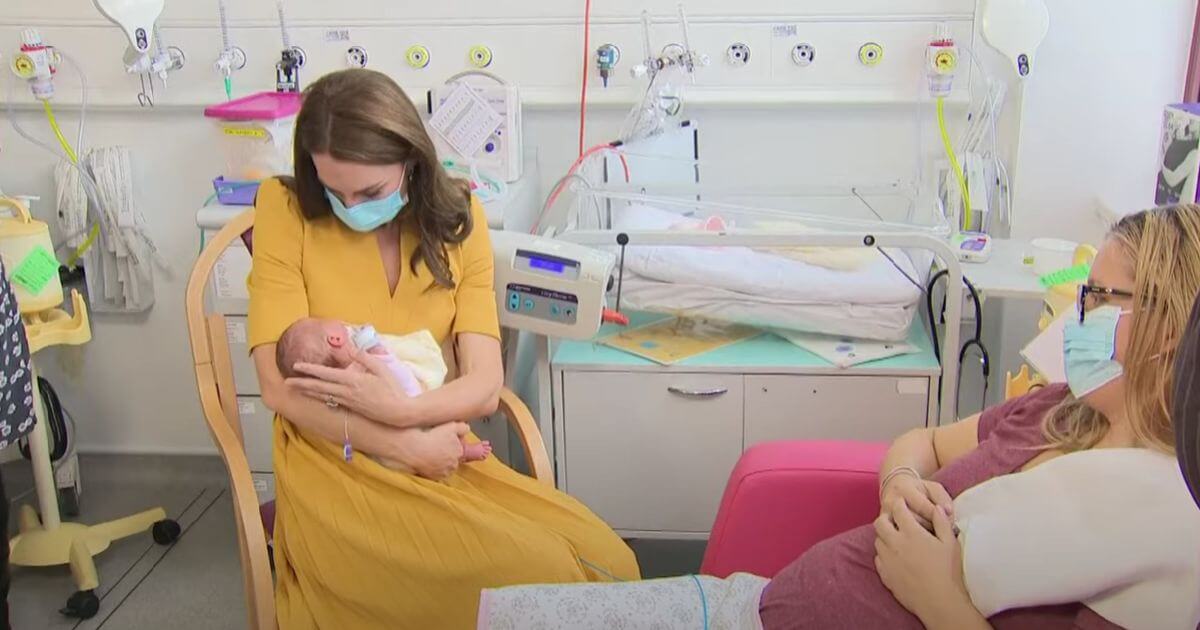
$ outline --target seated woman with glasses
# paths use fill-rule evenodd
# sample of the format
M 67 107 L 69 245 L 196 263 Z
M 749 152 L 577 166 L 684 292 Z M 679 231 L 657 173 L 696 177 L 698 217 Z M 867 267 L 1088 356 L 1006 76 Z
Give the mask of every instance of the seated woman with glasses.
M 1197 628 L 1200 614 L 1200 518 L 1173 458 L 1172 391 L 1175 358 L 1195 296 L 1200 290 L 1200 206 L 1187 204 L 1145 211 L 1123 218 L 1110 232 L 1079 295 L 1078 316 L 1067 320 L 1063 342 L 1067 384 L 1049 386 L 949 426 L 913 431 L 895 440 L 880 471 L 881 514 L 876 522 L 820 543 L 779 573 L 763 592 L 759 613 L 766 630 L 785 628 L 1110 628 L 1114 627 Z M 989 494 L 988 512 L 978 514 Z

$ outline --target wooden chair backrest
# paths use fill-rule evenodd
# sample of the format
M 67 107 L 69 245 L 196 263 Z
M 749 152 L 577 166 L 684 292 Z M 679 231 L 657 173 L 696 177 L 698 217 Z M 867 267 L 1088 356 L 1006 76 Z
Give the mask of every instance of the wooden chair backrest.
M 229 474 L 239 548 L 243 569 L 244 588 L 251 630 L 272 630 L 276 628 L 273 581 L 259 506 L 246 456 L 238 413 L 232 366 L 224 315 L 206 312 L 205 290 L 218 259 L 235 240 L 246 239 L 253 226 L 254 210 L 249 210 L 231 221 L 210 240 L 193 267 L 186 291 L 186 317 L 200 401 L 204 417 Z

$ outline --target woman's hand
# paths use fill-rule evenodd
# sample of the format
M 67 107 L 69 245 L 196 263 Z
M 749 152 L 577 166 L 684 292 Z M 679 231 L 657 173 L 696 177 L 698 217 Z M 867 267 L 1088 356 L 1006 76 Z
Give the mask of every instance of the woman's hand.
M 881 495 L 881 515 L 890 517 L 894 523 L 898 515 L 892 513 L 894 505 L 904 505 L 927 531 L 933 532 L 933 520 L 936 509 L 940 507 L 948 515 L 953 515 L 953 502 L 945 488 L 938 482 L 920 479 L 913 474 L 895 474 L 883 487 Z
M 377 422 L 399 426 L 408 426 L 404 421 L 410 414 L 406 411 L 411 401 L 388 367 L 376 357 L 356 349 L 351 356 L 355 362 L 363 366 L 365 370 L 342 369 L 307 363 L 297 363 L 295 369 L 310 378 L 299 377 L 286 379 L 286 384 L 308 396 L 332 406 L 341 406 Z
M 932 516 L 933 534 L 926 530 L 902 498 L 897 498 L 874 523 L 877 536 L 875 565 L 882 582 L 905 608 L 921 619 L 927 628 L 956 628 L 987 627 L 986 622 L 971 603 L 964 581 L 960 549 L 950 517 L 942 507 L 935 508 Z
M 428 429 L 409 429 L 404 432 L 395 458 L 421 476 L 433 480 L 442 480 L 452 475 L 458 468 L 464 453 L 463 438 L 469 431 L 468 425 L 460 422 L 450 422 Z

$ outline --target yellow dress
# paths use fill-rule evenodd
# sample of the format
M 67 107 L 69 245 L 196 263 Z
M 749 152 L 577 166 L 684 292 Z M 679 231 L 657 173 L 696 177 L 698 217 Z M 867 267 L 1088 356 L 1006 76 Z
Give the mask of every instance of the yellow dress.
M 276 417 L 273 455 L 277 489 L 277 513 L 275 530 L 276 598 L 280 627 L 286 630 L 316 628 L 330 630 L 474 628 L 480 589 L 514 584 L 575 582 L 640 577 L 635 558 L 621 538 L 579 502 L 514 471 L 494 459 L 464 465 L 448 481 L 436 482 L 385 468 L 366 456 L 344 462 L 340 445 L 304 436 L 287 420 Z M 404 334 L 427 328 L 442 344 L 453 334 L 469 332 L 498 336 L 491 247 L 484 212 L 476 201 L 472 204 L 474 230 L 463 243 L 448 250 L 456 288 L 439 288 L 423 264 L 414 275 L 408 262 L 418 239 L 406 225 L 401 234 L 402 273 L 394 295 L 390 295 L 375 235 L 352 232 L 331 216 L 306 222 L 293 195 L 276 180 L 262 185 L 257 202 L 250 290 L 249 339 L 252 347 L 276 342 L 283 330 L 299 318 L 310 316 L 373 324 L 381 333 Z

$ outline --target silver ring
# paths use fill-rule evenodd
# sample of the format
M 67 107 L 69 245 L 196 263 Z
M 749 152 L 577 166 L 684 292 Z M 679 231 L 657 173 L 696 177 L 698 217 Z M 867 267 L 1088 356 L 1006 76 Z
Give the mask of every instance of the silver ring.
M 334 399 L 333 395 L 326 395 L 325 400 L 325 405 L 330 408 L 336 408 L 340 406 Z

